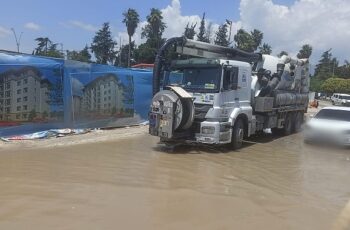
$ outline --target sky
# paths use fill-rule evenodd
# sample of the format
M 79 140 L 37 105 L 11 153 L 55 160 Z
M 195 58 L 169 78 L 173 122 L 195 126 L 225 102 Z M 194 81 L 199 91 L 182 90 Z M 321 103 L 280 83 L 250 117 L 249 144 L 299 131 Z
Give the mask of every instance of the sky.
M 333 48 L 333 54 L 341 60 L 349 59 L 350 43 L 350 0 L 222 0 L 218 1 L 208 0 L 103 0 L 62 0 L 58 1 L 36 0 L 0 0 L 3 1 L 0 17 L 0 49 L 16 50 L 16 44 L 11 29 L 14 28 L 19 35 L 23 31 L 20 48 L 22 52 L 31 53 L 36 45 L 34 39 L 38 37 L 49 37 L 53 42 L 63 44 L 63 50 L 82 49 L 86 44 L 90 44 L 95 33 L 104 22 L 110 22 L 114 38 L 119 43 L 120 37 L 124 45 L 127 41 L 126 29 L 122 22 L 122 13 L 129 8 L 135 8 L 140 14 L 141 22 L 133 39 L 139 44 L 143 41 L 140 36 L 142 26 L 144 26 L 146 17 L 152 7 L 161 9 L 167 26 L 164 36 L 169 37 L 182 35 L 184 28 L 188 22 L 198 24 L 203 13 L 206 12 L 207 23 L 212 22 L 214 30 L 227 19 L 233 20 L 232 37 L 240 27 L 249 30 L 256 28 L 264 32 L 264 41 L 272 46 L 274 55 L 284 49 L 292 55 L 296 55 L 301 46 L 307 42 L 314 47 L 313 61 L 316 63 L 323 51 Z

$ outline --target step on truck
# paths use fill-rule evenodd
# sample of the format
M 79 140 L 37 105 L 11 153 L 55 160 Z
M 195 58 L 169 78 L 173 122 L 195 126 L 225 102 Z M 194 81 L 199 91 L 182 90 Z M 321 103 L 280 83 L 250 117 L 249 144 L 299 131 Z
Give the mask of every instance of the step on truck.
M 309 80 L 309 67 L 307 59 L 296 59 L 286 56 L 278 57 L 256 53 L 250 53 L 234 48 L 229 48 L 187 39 L 182 37 L 168 39 L 158 51 L 155 62 L 153 76 L 153 98 L 150 106 L 149 121 L 149 134 L 160 137 L 160 141 L 166 144 L 194 143 L 215 145 L 230 144 L 233 149 L 240 148 L 244 138 L 261 133 L 267 129 L 279 135 L 287 135 L 300 130 L 308 106 Z M 174 60 L 167 58 L 175 55 L 168 55 L 173 48 L 179 56 Z

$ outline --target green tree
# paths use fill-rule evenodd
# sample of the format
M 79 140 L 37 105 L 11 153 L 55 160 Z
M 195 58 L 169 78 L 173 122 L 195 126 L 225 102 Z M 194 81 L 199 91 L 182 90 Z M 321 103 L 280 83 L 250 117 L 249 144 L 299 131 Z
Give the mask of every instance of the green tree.
M 130 67 L 131 54 L 131 50 L 132 44 L 131 46 L 132 40 L 131 42 L 132 37 L 135 33 L 135 32 L 140 20 L 139 19 L 139 15 L 135 9 L 129 8 L 128 11 L 124 12 L 123 15 L 124 17 L 123 22 L 126 25 L 129 38 L 129 44 L 128 49 L 129 47 L 128 54 L 128 67 Z
M 112 35 L 110 29 L 109 23 L 104 23 L 102 27 L 99 31 L 97 31 L 93 39 L 93 41 L 91 45 L 91 49 L 94 54 L 96 58 L 97 63 L 102 64 L 104 64 L 113 63 L 116 57 L 117 52 L 115 50 L 115 46 L 118 44 L 113 40 Z
M 260 31 L 256 29 L 255 29 L 249 33 L 243 29 L 240 29 L 236 32 L 238 33 L 234 36 L 235 46 L 240 49 L 249 52 L 255 52 L 262 42 L 263 37 L 263 33 Z
M 64 54 L 60 51 L 57 49 L 57 45 L 59 44 L 51 44 L 45 56 L 57 58 L 63 58 L 64 56 Z
M 350 93 L 350 81 L 349 79 L 335 78 L 332 77 L 324 81 L 324 82 L 321 87 L 321 88 L 324 92 L 331 93 Z
M 196 24 L 191 24 L 191 26 L 189 26 L 189 22 L 186 26 L 185 30 L 183 35 L 187 38 L 190 39 L 194 39 L 194 37 L 196 34 L 195 30 L 196 26 Z
M 272 48 L 269 44 L 265 43 L 263 43 L 263 45 L 259 47 L 260 52 L 259 50 L 259 52 L 262 54 L 266 54 L 270 55 L 272 52 Z
M 210 42 L 208 35 L 207 37 L 207 33 L 205 23 L 205 14 L 204 12 L 200 23 L 199 32 L 197 36 L 197 40 L 203 42 L 209 43 L 209 40 Z
M 323 53 L 319 62 L 316 66 L 315 72 L 315 76 L 321 80 L 325 80 L 333 76 L 335 72 L 335 70 L 338 64 L 338 61 L 334 58 L 332 57 L 331 48 Z
M 309 58 L 311 56 L 312 52 L 312 46 L 308 44 L 304 44 L 306 45 L 303 45 L 301 49 L 300 49 L 298 54 L 297 55 L 298 58 L 300 59 Z
M 38 44 L 37 43 L 37 48 L 35 48 L 34 54 L 36 55 L 40 55 L 42 56 L 47 54 L 48 50 L 52 43 L 52 41 L 47 37 L 38 37 L 40 38 L 36 38 L 35 40 Z
M 44 56 L 58 58 L 63 58 L 64 56 L 62 52 L 57 49 L 57 45 L 59 44 L 55 44 L 47 37 L 40 37 L 35 39 L 36 43 L 37 41 L 37 46 L 34 51 L 34 55 Z
M 288 52 L 284 51 L 282 51 L 276 56 L 281 57 L 285 55 L 288 55 Z
M 228 36 L 227 23 L 220 25 L 218 31 L 217 30 L 214 42 L 216 45 L 225 46 L 225 47 L 229 46 Z
M 250 34 L 253 41 L 253 48 L 252 46 L 253 51 L 257 50 L 258 48 L 261 44 L 263 39 L 263 34 L 260 30 L 254 29 Z
M 311 77 L 310 78 L 310 91 L 315 92 L 321 92 L 322 90 L 321 85 L 322 87 L 323 81 L 318 78 L 314 76 L 313 76 Z
M 163 22 L 163 18 L 162 13 L 159 9 L 153 8 L 152 8 L 150 14 L 146 17 L 147 21 L 147 25 L 142 28 L 141 38 L 146 38 L 148 43 L 154 48 L 159 49 L 159 48 L 162 43 L 162 35 L 167 25 Z
M 138 63 L 154 63 L 155 58 L 157 50 L 158 49 L 153 48 L 149 43 L 145 42 L 145 43 L 139 45 L 135 51 L 135 57 Z
M 147 39 L 145 43 L 141 44 L 135 52 L 135 56 L 138 62 L 149 63 L 153 63 L 157 52 L 159 48 L 165 41 L 162 37 L 164 31 L 166 27 L 166 25 L 163 20 L 162 12 L 158 9 L 152 8 L 150 13 L 147 17 L 147 25 L 142 28 L 141 37 Z
M 71 51 L 67 51 L 67 58 L 68 60 L 72 60 L 84 62 L 91 62 L 91 54 L 89 52 L 89 47 L 86 45 L 83 50 L 79 51 L 74 51 L 76 50 Z
M 237 48 L 248 52 L 252 52 L 254 51 L 255 43 L 250 34 L 243 29 L 239 29 L 234 37 L 235 45 Z
M 342 78 L 350 79 L 350 63 L 346 60 L 345 60 L 343 65 L 338 67 L 335 71 L 336 75 Z
M 133 41 L 132 40 L 130 50 L 129 48 L 129 44 L 125 45 L 122 46 L 120 51 L 116 59 L 115 65 L 118 66 L 124 67 L 128 67 L 132 60 L 131 60 L 129 64 L 129 49 L 131 52 L 131 56 L 135 56 L 135 42 Z
M 206 29 L 205 34 L 205 42 L 210 43 L 211 41 L 212 36 L 213 32 L 213 23 L 211 22 L 209 22 Z

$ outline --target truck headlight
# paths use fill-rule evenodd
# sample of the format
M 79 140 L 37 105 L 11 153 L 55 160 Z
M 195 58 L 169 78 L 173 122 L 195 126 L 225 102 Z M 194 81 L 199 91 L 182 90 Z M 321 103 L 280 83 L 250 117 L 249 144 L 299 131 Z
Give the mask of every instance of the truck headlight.
M 214 134 L 215 132 L 215 127 L 209 126 L 203 126 L 201 132 L 202 130 L 202 134 Z
M 220 132 L 226 132 L 230 130 L 231 128 L 230 124 L 223 123 L 221 124 L 220 125 Z

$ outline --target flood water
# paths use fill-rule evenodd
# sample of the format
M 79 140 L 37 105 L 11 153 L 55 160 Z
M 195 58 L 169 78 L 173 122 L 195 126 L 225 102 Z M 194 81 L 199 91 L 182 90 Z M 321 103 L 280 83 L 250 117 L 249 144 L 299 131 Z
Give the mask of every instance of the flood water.
M 157 139 L 146 135 L 113 142 L 65 147 L 61 148 L 19 151 L 0 151 L 0 229 L 239 229 L 348 229 L 347 222 L 350 218 L 350 211 L 341 213 L 350 198 L 350 150 L 334 150 L 316 147 L 304 144 L 300 133 L 292 136 L 276 139 L 269 136 L 252 140 L 239 151 L 230 151 L 224 148 L 180 147 L 173 150 L 166 149 L 157 145 Z M 334 223 L 340 219 L 342 224 L 334 228 Z

